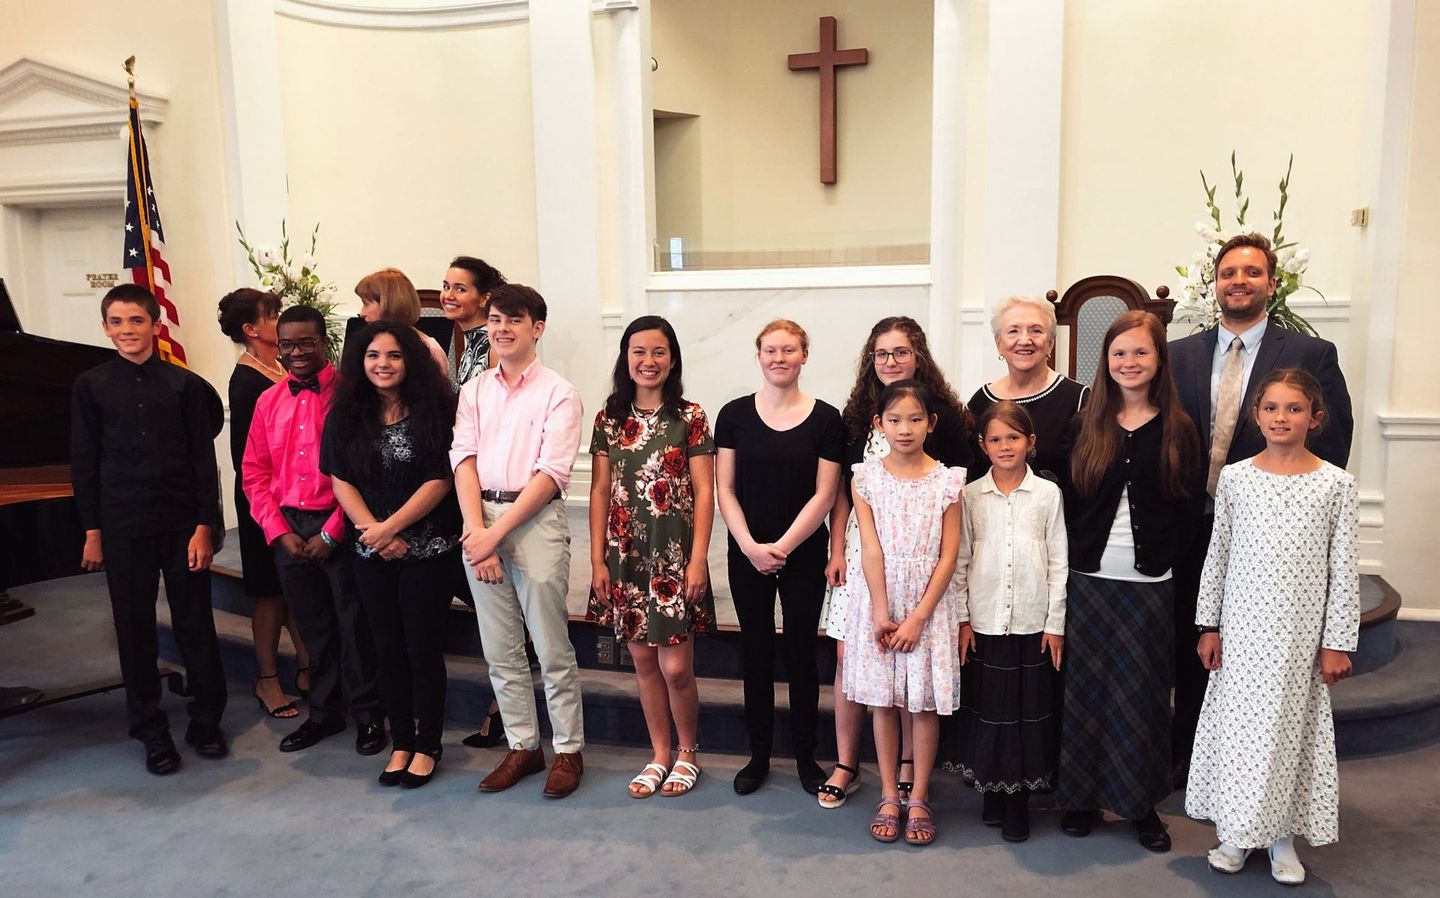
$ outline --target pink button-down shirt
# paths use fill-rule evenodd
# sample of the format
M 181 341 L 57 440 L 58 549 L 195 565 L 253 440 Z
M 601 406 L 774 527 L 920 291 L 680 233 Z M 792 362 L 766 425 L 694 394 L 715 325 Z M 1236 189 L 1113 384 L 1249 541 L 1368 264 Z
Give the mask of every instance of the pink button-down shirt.
M 279 509 L 285 507 L 314 512 L 332 511 L 322 530 L 337 542 L 344 538 L 343 514 L 335 497 L 330 478 L 319 472 L 320 445 L 325 421 L 334 393 L 337 375 L 333 367 L 327 364 L 318 374 L 320 393 L 305 390 L 293 395 L 288 384 L 295 379 L 289 376 L 262 394 L 258 400 L 246 444 L 241 473 L 243 489 L 251 506 L 251 513 L 269 543 L 292 530 Z
M 514 385 L 507 384 L 498 367 L 479 374 L 461 388 L 450 458 L 452 469 L 471 456 L 476 459 L 478 477 L 483 490 L 521 491 L 538 471 L 547 474 L 562 491 L 568 488 L 581 437 L 582 404 L 578 391 L 571 384 L 536 360 L 529 365 Z

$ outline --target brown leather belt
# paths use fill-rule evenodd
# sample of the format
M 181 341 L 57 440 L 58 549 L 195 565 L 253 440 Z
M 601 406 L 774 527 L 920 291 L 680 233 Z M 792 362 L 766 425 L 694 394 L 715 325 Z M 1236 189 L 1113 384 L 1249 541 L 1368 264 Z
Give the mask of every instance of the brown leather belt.
M 490 490 L 486 489 L 481 492 L 482 500 L 500 503 L 515 503 L 521 495 L 521 491 L 510 491 Z M 546 502 L 554 501 L 560 497 L 560 494 L 557 490 Z

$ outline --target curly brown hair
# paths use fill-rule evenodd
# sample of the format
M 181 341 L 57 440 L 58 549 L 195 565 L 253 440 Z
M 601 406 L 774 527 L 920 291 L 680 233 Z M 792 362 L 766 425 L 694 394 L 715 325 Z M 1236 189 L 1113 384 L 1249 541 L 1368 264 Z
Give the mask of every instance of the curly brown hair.
M 873 417 L 878 411 L 880 396 L 884 386 L 874 372 L 873 349 L 879 337 L 891 331 L 899 331 L 905 334 L 915 352 L 916 368 L 913 379 L 926 386 L 936 401 L 947 405 L 960 416 L 968 432 L 973 432 L 973 422 L 967 408 L 952 389 L 930 351 L 924 331 L 915 320 L 907 316 L 893 316 L 881 319 L 873 327 L 859 357 L 855 384 L 845 406 L 842 416 L 849 440 L 860 439 L 871 431 Z

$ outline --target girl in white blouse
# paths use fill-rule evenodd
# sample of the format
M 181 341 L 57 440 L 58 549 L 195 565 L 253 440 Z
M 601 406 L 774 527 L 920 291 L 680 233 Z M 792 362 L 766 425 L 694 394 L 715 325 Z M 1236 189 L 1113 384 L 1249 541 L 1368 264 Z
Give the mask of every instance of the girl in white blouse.
M 1001 826 L 1006 841 L 1024 841 L 1029 835 L 1028 805 L 1030 792 L 1052 788 L 1058 757 L 1058 719 L 1055 715 L 1055 672 L 1059 670 L 1063 651 L 1068 553 L 1061 492 L 1057 485 L 1034 474 L 1026 460 L 1035 453 L 1035 428 L 1025 408 L 1007 399 L 989 407 L 978 423 L 981 447 L 991 462 L 990 471 L 964 488 L 962 545 L 955 575 L 960 605 L 959 655 L 963 667 L 959 721 L 959 752 L 963 776 L 983 795 L 982 819 L 986 825 Z

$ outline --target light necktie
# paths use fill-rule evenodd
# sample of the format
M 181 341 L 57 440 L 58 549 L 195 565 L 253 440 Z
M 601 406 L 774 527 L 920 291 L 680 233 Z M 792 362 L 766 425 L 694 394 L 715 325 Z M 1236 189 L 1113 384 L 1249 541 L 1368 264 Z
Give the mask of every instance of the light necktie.
M 1224 358 L 1218 387 L 1214 422 L 1212 427 L 1209 470 L 1207 482 L 1207 492 L 1214 497 L 1220 471 L 1224 467 L 1238 422 L 1241 402 L 1241 384 L 1243 369 L 1243 342 L 1239 336 L 1233 338 Z

